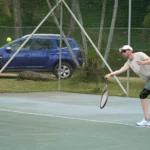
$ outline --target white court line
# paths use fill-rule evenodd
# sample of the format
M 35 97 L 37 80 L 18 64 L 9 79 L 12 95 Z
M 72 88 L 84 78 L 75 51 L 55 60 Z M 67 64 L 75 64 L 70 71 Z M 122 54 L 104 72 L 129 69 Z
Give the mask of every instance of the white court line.
M 42 114 L 35 113 L 25 112 L 12 110 L 4 109 L 0 109 L 0 111 L 10 112 L 15 113 L 25 114 L 30 115 L 40 116 L 51 117 L 56 118 L 67 119 L 74 120 L 83 121 L 92 122 L 101 123 L 114 124 L 127 126 L 138 127 L 138 126 L 131 124 L 120 123 L 114 122 L 101 121 L 95 120 L 86 119 L 76 118 L 61 116 L 52 115 Z

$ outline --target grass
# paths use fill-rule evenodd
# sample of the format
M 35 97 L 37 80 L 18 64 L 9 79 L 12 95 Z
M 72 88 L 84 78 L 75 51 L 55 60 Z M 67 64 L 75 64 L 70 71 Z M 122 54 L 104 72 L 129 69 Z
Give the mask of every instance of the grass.
M 57 89 L 57 85 L 56 82 L 50 81 L 52 82 L 37 81 L 25 80 L 9 79 L 0 79 L 1 84 L 1 88 L 0 90 L 1 94 L 3 92 L 40 92 L 53 91 Z
M 143 88 L 145 84 L 145 81 L 141 80 L 143 79 L 137 78 L 133 78 L 131 77 L 129 81 L 130 85 L 129 83 L 129 97 L 139 97 L 139 94 Z M 109 90 L 110 88 L 109 93 L 111 95 L 124 96 L 124 95 L 119 85 L 117 85 L 115 80 L 113 79 L 109 82 L 111 82 L 108 86 Z M 119 78 L 119 79 L 121 82 L 124 88 L 126 89 L 127 83 L 127 82 L 126 78 Z
M 85 94 L 101 94 L 103 89 L 104 82 L 100 80 L 100 81 L 97 85 L 97 82 L 94 76 L 95 76 L 92 72 L 93 66 L 91 66 L 92 68 L 90 71 L 86 73 L 87 75 L 88 74 L 86 78 L 85 77 L 86 70 L 81 70 L 73 73 L 73 77 L 69 79 L 65 80 L 61 80 L 61 91 L 64 92 L 87 93 Z M 23 80 L 19 80 L 15 78 L 7 78 L 1 77 L 0 80 L 1 85 L 0 92 L 0 93 L 11 92 L 43 92 L 58 91 L 58 81 L 41 81 Z M 134 76 L 130 78 L 130 87 L 129 96 L 132 97 L 138 97 L 140 93 L 144 86 L 144 81 L 138 77 L 136 78 L 135 79 L 135 74 L 132 73 L 134 72 L 130 72 L 130 76 Z M 116 52 L 112 51 L 110 55 L 109 60 L 110 67 L 114 70 L 115 70 L 124 64 L 125 60 L 120 57 L 118 51 Z M 108 86 L 109 90 L 109 95 L 118 96 L 125 96 L 122 90 L 113 77 L 109 82 Z M 124 88 L 126 89 L 126 83 L 127 85 L 126 77 L 126 73 L 121 75 L 122 77 L 118 76 Z M 93 53 L 94 60 L 96 60 L 96 64 L 100 63 L 101 65 L 101 61 L 99 58 L 97 59 L 96 55 L 93 50 L 94 55 Z M 101 71 L 101 76 L 103 76 L 109 72 L 107 68 L 102 70 Z M 119 59 L 120 60 L 116 60 L 116 59 Z M 117 61 L 117 66 L 116 64 Z
M 11 79 L 5 78 L 7 79 L 1 78 L 0 80 L 1 84 L 0 93 L 4 93 L 21 92 L 19 93 L 26 92 L 45 92 L 58 91 L 58 81 L 35 81 L 25 80 Z M 61 91 L 64 92 L 84 93 L 89 94 L 101 94 L 101 93 L 103 89 L 103 82 L 100 82 L 97 86 L 96 82 L 93 81 L 89 82 L 85 82 L 77 81 L 70 79 L 66 79 L 68 80 L 61 80 Z M 129 96 L 132 97 L 138 97 L 140 91 L 143 89 L 144 85 L 144 81 L 138 78 L 131 78 L 130 81 L 130 89 Z M 118 96 L 125 96 L 123 92 L 119 86 L 116 82 L 116 80 L 112 78 L 109 82 L 108 86 L 109 90 L 109 95 Z M 126 82 L 125 78 L 119 78 L 122 84 L 125 88 L 126 90 Z

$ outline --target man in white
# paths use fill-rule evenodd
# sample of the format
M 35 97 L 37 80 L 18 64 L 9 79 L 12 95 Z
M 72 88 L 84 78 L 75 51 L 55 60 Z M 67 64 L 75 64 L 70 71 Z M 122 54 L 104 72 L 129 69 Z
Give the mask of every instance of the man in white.
M 119 51 L 124 57 L 128 59 L 124 66 L 120 68 L 120 69 L 106 75 L 105 78 L 109 79 L 110 78 L 115 75 L 121 74 L 122 73 L 130 69 L 131 69 L 139 76 L 143 79 L 146 80 L 146 83 L 144 88 L 140 94 L 139 96 L 141 100 L 142 109 L 143 109 L 144 118 L 141 122 L 137 122 L 136 125 L 139 126 L 149 126 L 150 124 L 150 119 L 148 113 L 148 100 L 147 98 L 150 93 L 150 57 L 145 54 L 146 53 L 140 52 L 133 53 L 133 51 L 132 47 L 128 45 L 124 45 L 123 47 L 119 49 Z

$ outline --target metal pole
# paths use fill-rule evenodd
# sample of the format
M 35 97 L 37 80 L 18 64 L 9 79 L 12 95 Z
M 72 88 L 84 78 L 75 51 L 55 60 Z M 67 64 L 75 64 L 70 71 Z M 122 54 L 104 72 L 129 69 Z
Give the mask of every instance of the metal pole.
M 58 69 L 59 75 L 58 87 L 58 91 L 62 90 L 61 89 L 61 69 L 62 59 L 61 61 L 62 57 L 62 31 L 63 33 L 62 29 L 63 17 L 63 6 L 61 2 L 61 6 L 60 17 L 60 48 L 59 61 L 59 71 Z
M 129 5 L 128 18 L 128 45 L 130 45 L 131 41 L 131 11 L 132 7 L 131 9 L 132 1 L 133 0 L 129 0 Z M 130 81 L 129 82 L 130 78 L 129 80 L 130 76 L 130 72 L 128 69 L 127 74 L 127 97 L 129 95 L 129 91 Z
M 105 64 L 107 68 L 108 68 L 111 73 L 112 71 L 112 70 L 107 63 L 101 54 L 98 49 L 95 45 L 94 43 L 86 32 L 85 30 L 77 19 L 73 13 L 70 9 L 66 2 L 63 0 L 61 1 L 63 2 L 65 6 L 68 10 L 78 25 L 89 41 L 97 53 Z M 114 76 L 114 77 L 119 85 L 123 91 L 126 96 L 127 94 L 127 92 L 126 91 L 116 76 Z

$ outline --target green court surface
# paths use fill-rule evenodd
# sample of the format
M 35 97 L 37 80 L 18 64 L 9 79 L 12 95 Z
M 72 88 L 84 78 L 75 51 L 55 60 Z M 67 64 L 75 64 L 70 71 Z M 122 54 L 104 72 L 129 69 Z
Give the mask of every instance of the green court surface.
M 99 109 L 99 105 L 100 95 L 92 95 L 72 93 L 54 92 L 49 93 L 10 93 L 0 94 L 0 150 L 97 150 L 101 149 L 106 150 L 150 150 L 149 136 L 150 138 L 150 127 L 136 127 L 135 123 L 143 118 L 142 113 L 140 102 L 137 98 L 117 97 L 110 96 L 108 100 L 107 106 L 103 109 Z

